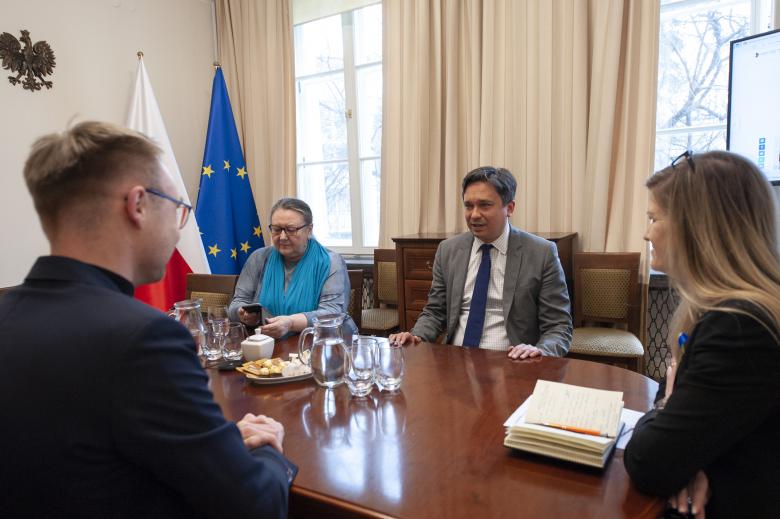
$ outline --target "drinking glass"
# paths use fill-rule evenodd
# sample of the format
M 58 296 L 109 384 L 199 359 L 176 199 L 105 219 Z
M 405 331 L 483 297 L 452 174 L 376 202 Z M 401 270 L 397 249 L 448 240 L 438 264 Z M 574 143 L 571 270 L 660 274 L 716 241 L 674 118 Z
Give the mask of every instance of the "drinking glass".
M 204 356 L 209 361 L 219 360 L 222 356 L 221 345 L 221 337 L 215 333 L 210 326 L 207 326 L 205 330 L 201 332 L 200 342 L 201 350 Z
M 230 322 L 226 306 L 207 306 L 207 323 L 216 323 L 226 334 L 229 322 Z
M 224 350 L 224 343 L 229 329 L 230 323 L 226 306 L 207 306 L 207 327 L 212 331 L 218 342 L 217 349 L 220 351 Z
M 345 378 L 348 387 L 352 395 L 358 397 L 364 397 L 371 393 L 374 381 L 375 353 L 377 346 L 377 341 L 371 337 L 356 336 L 353 340 L 352 344 L 348 348 L 348 367 Z
M 376 383 L 381 390 L 394 391 L 399 390 L 404 374 L 404 363 L 403 348 L 400 344 L 387 341 L 382 341 L 378 343 L 377 349 L 378 355 L 375 366 Z
M 241 344 L 246 338 L 246 334 L 245 329 L 242 323 L 230 323 L 228 330 L 222 342 L 221 347 L 222 356 L 227 360 L 232 361 L 236 361 L 242 359 L 242 349 Z

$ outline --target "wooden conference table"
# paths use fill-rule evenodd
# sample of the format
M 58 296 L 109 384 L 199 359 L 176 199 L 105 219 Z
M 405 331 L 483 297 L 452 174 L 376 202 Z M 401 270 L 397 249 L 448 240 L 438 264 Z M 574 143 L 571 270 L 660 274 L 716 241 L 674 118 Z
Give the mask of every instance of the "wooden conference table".
M 365 399 L 352 398 L 344 385 L 331 391 L 318 387 L 313 379 L 276 385 L 251 386 L 240 373 L 207 369 L 213 394 L 228 419 L 238 420 L 247 412 L 270 415 L 285 425 L 284 453 L 301 469 L 291 489 L 290 515 L 296 517 L 556 517 L 658 517 L 664 502 L 637 492 L 623 467 L 622 451 L 616 451 L 604 471 L 505 449 L 503 421 L 531 394 L 537 378 L 624 392 L 625 406 L 637 410 L 649 409 L 658 385 L 649 378 L 615 367 L 585 361 L 551 358 L 512 362 L 501 352 L 424 343 L 405 348 L 406 374 L 399 393 L 381 393 L 376 389 Z M 276 343 L 275 357 L 297 350 L 297 336 Z

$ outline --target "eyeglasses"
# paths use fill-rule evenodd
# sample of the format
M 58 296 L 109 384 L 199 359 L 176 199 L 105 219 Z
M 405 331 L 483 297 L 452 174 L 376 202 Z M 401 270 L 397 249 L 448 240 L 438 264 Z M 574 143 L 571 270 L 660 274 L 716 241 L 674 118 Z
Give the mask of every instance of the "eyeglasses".
M 181 198 L 176 198 L 150 187 L 143 188 L 149 193 L 172 202 L 176 204 L 179 221 L 179 229 L 183 229 L 187 222 L 189 215 L 192 210 L 192 206 L 183 201 Z
M 686 159 L 692 173 L 695 169 L 694 160 L 693 162 L 692 153 L 690 150 L 686 150 L 681 154 L 674 159 L 671 163 L 671 167 L 674 168 L 680 163 L 683 158 Z
M 297 235 L 300 230 L 304 228 L 309 226 L 311 224 L 304 224 L 298 227 L 281 227 L 273 225 L 269 225 L 269 229 L 270 233 L 274 236 L 278 236 L 284 231 L 288 237 L 292 237 Z

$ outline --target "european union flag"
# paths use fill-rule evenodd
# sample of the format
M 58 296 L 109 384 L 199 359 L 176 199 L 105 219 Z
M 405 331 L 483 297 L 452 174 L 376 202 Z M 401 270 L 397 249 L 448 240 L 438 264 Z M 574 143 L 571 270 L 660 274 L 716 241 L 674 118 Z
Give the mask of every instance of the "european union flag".
M 197 205 L 195 214 L 212 274 L 239 274 L 251 251 L 264 246 L 261 226 L 254 200 L 222 71 L 218 66 L 214 77 L 210 112 Z

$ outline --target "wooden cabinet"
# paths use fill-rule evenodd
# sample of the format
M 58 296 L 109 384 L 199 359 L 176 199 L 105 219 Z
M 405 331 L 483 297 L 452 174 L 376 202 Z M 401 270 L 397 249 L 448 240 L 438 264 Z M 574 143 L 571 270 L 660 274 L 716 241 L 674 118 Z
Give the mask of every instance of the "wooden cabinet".
M 427 302 L 427 297 L 432 281 L 432 271 L 435 254 L 440 242 L 457 233 L 423 233 L 392 238 L 396 245 L 396 259 L 398 283 L 398 299 L 399 323 L 401 331 L 410 331 Z M 561 263 L 565 274 L 568 287 L 572 287 L 571 279 L 572 271 L 572 255 L 576 233 L 556 232 L 558 233 L 533 233 L 539 236 L 556 243 Z

